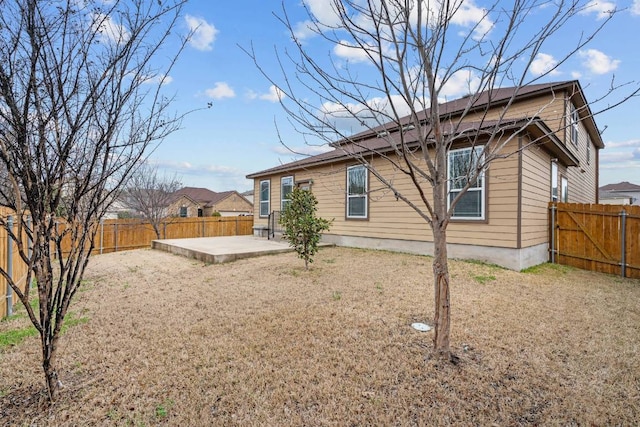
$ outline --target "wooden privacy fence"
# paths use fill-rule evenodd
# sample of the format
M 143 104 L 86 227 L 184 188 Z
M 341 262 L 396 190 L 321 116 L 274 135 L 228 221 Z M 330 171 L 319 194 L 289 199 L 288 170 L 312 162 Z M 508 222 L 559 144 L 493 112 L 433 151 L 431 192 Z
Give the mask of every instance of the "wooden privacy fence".
M 560 203 L 549 204 L 551 230 L 550 235 L 550 261 L 589 270 L 619 275 L 631 278 L 640 278 L 640 206 Z
M 162 223 L 160 228 L 161 238 L 182 238 L 249 235 L 253 234 L 253 216 L 239 216 L 237 217 L 215 217 L 181 218 L 171 219 Z M 147 222 L 133 219 L 121 220 L 105 220 L 96 228 L 95 244 L 92 254 L 105 253 L 150 247 L 151 241 L 157 238 L 152 226 Z M 11 274 L 23 289 L 26 284 L 27 267 L 18 254 L 17 246 L 8 236 L 5 228 L 0 228 L 0 267 Z M 0 275 L 0 294 L 2 298 L 0 305 L 0 319 L 8 315 L 10 305 L 14 307 L 18 300 L 11 290 L 3 276 Z M 12 211 L 0 207 L 0 215 L 7 218 L 12 215 Z M 70 244 L 63 239 L 62 244 L 63 253 L 68 253 Z M 28 241 L 25 234 L 24 242 Z M 63 227 L 63 222 L 57 225 Z
M 17 246 L 13 240 L 9 237 L 7 232 L 4 228 L 0 228 L 0 268 L 7 272 L 18 285 L 24 290 L 26 283 L 27 266 L 19 255 Z M 4 276 L 0 276 L 0 294 L 2 297 L 2 302 L 0 305 L 0 319 L 8 315 L 9 307 L 15 306 L 17 299 L 7 282 Z M 6 208 L 0 208 L 0 213 L 6 220 L 10 220 L 15 223 L 16 219 L 13 211 Z M 15 232 L 17 232 L 17 228 L 14 228 Z M 26 242 L 26 234 L 24 239 Z
M 161 223 L 159 228 L 162 239 L 209 237 L 249 235 L 253 234 L 253 216 L 234 216 L 232 217 L 208 217 L 186 218 L 172 218 Z M 151 241 L 158 238 L 150 223 L 136 219 L 113 219 L 104 221 L 97 227 L 93 254 L 105 253 L 151 247 Z M 68 252 L 68 247 L 63 240 L 62 248 L 64 253 Z

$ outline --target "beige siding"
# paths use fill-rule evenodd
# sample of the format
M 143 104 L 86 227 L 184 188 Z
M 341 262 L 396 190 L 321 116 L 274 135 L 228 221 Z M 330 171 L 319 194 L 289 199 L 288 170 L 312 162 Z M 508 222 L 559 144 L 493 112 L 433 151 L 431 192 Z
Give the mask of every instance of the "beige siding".
M 294 181 L 313 180 L 312 190 L 318 201 L 318 215 L 334 221 L 328 234 L 392 239 L 426 241 L 432 241 L 432 234 L 428 224 L 415 210 L 401 200 L 397 200 L 393 192 L 370 173 L 369 178 L 369 218 L 365 220 L 346 219 L 346 168 L 354 163 L 340 163 L 297 172 Z M 487 221 L 453 221 L 448 228 L 448 239 L 450 243 L 469 244 L 515 248 L 517 244 L 517 195 L 518 164 L 517 155 L 494 161 L 489 170 L 486 189 L 488 198 L 486 213 Z M 412 183 L 402 174 L 394 170 L 389 162 L 378 158 L 373 161 L 373 165 L 379 173 L 387 179 L 392 180 L 395 188 L 412 200 L 422 209 L 426 211 L 424 204 L 420 203 L 418 193 Z M 278 210 L 280 199 L 280 178 L 287 175 L 275 175 L 271 178 L 271 190 L 272 210 Z M 255 225 L 266 225 L 266 219 L 258 217 L 258 203 L 255 205 Z M 260 179 L 255 179 L 256 200 L 259 200 L 259 183 Z M 431 190 L 426 182 L 423 188 L 431 202 Z
M 551 197 L 551 156 L 542 149 L 536 147 L 532 147 L 522 152 L 522 203 L 521 238 L 521 247 L 529 247 L 548 242 L 548 222 L 547 207 Z
M 574 203 L 595 203 L 597 195 L 597 184 L 596 153 L 596 149 L 589 137 L 586 129 L 583 123 L 579 121 L 578 128 L 578 144 L 568 143 L 567 146 L 570 150 L 579 160 L 579 167 L 571 167 L 565 172 L 569 182 L 569 202 Z M 587 145 L 590 145 L 590 161 L 587 161 Z
M 174 216 L 179 217 L 181 207 L 187 207 L 187 217 L 197 217 L 198 211 L 201 207 L 199 204 L 195 203 L 188 198 L 183 196 L 169 206 L 168 210 L 169 216 Z
M 559 92 L 554 95 L 543 95 L 533 98 L 522 100 L 512 104 L 505 113 L 503 108 L 490 110 L 486 114 L 482 112 L 466 116 L 465 121 L 479 120 L 483 118 L 486 120 L 508 119 L 539 117 L 544 120 L 546 124 L 551 130 L 555 131 L 557 136 L 561 141 L 565 141 L 564 123 L 565 119 L 564 114 L 567 93 L 563 92 Z
M 251 203 L 248 202 L 245 198 L 238 194 L 233 193 L 210 208 L 211 211 L 226 212 L 251 213 L 253 208 Z

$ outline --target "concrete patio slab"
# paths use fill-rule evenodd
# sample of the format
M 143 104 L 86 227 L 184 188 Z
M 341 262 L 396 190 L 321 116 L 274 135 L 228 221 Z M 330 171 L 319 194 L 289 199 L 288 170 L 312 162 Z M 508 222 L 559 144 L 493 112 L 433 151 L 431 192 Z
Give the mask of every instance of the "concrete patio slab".
M 152 249 L 156 249 L 191 258 L 207 263 L 215 264 L 220 263 L 231 262 L 240 259 L 254 257 L 263 255 L 281 253 L 294 251 L 287 242 L 283 241 L 268 240 L 264 238 L 249 236 L 228 236 L 224 237 L 215 237 L 172 239 L 154 240 L 151 245 Z

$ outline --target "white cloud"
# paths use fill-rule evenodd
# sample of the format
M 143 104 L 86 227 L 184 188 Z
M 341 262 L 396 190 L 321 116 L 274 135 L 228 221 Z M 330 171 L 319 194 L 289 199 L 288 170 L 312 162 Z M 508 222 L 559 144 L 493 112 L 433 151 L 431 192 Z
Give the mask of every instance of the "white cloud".
M 275 153 L 283 155 L 288 155 L 296 157 L 301 156 L 311 156 L 323 153 L 334 149 L 326 144 L 320 145 L 289 146 L 286 146 L 282 144 L 278 145 L 273 147 L 272 149 Z
M 605 19 L 611 16 L 616 9 L 616 4 L 608 1 L 603 1 L 593 0 L 589 1 L 579 13 L 584 15 L 593 13 L 597 14 L 597 20 Z
M 188 43 L 197 50 L 208 51 L 212 50 L 218 31 L 213 24 L 209 24 L 202 18 L 186 15 L 185 20 L 192 34 Z
M 572 79 L 577 80 L 581 78 L 583 74 L 578 71 L 572 71 L 571 73 Z
M 369 49 L 375 52 L 376 49 L 372 46 L 371 47 L 363 48 L 351 44 L 345 40 L 341 40 L 339 44 L 334 47 L 334 53 L 339 57 L 355 63 L 362 62 L 367 62 L 369 59 L 367 52 Z M 374 52 L 374 57 L 376 55 Z
M 92 31 L 99 32 L 99 39 L 105 43 L 115 43 L 119 44 L 127 42 L 130 38 L 130 34 L 126 27 L 115 22 L 110 16 L 100 13 L 92 14 Z
M 530 67 L 530 71 L 534 76 L 538 76 L 546 74 L 555 75 L 560 74 L 558 70 L 554 68 L 559 64 L 556 59 L 551 55 L 543 53 L 538 53 L 532 62 Z
M 386 97 L 374 97 L 366 100 L 366 105 L 351 103 L 343 105 L 337 103 L 329 102 L 323 103 L 320 109 L 320 113 L 326 121 L 339 130 L 348 133 L 355 133 L 388 122 L 392 116 L 393 118 L 392 103 L 400 117 L 408 115 L 410 111 L 409 105 L 405 101 L 403 97 L 399 95 L 392 95 L 390 100 Z
M 268 101 L 273 102 L 280 102 L 285 96 L 281 89 L 277 88 L 275 85 L 271 85 L 269 89 L 269 92 L 261 95 L 259 95 L 259 99 Z
M 493 21 L 489 18 L 487 9 L 479 7 L 475 4 L 473 0 L 467 0 L 462 2 L 459 8 L 451 18 L 451 22 L 458 25 L 468 28 L 473 28 L 473 37 L 476 39 L 480 39 L 486 36 L 492 29 L 494 25 Z
M 480 83 L 480 78 L 470 70 L 459 70 L 452 75 L 445 83 L 441 89 L 439 95 L 439 100 L 441 102 L 454 100 L 470 93 L 474 93 L 478 90 Z
M 602 52 L 595 49 L 589 49 L 585 51 L 579 51 L 579 56 L 586 59 L 582 62 L 590 71 L 596 74 L 605 74 L 614 70 L 616 70 L 621 61 L 619 60 L 614 60 Z
M 625 152 L 609 152 L 605 149 L 600 155 L 599 159 L 600 161 L 600 167 L 605 168 L 611 168 L 620 167 L 622 162 L 628 162 L 633 160 L 634 156 L 633 152 L 629 151 Z
M 223 82 L 216 82 L 214 87 L 209 89 L 205 89 L 205 95 L 210 98 L 217 100 L 227 98 L 233 98 L 236 96 L 234 91 L 227 83 Z
M 306 21 L 298 22 L 294 27 L 294 32 L 293 30 L 295 36 L 298 40 L 302 40 L 307 39 L 312 37 L 316 34 L 314 30 L 313 23 L 308 20 L 304 20 Z
M 303 0 L 304 4 L 312 16 L 318 23 L 321 29 L 338 25 L 340 21 L 339 15 L 335 11 L 332 1 L 322 0 Z M 296 23 L 294 26 L 294 35 L 298 40 L 302 40 L 310 38 L 316 35 L 315 25 L 310 19 Z
M 156 76 L 147 77 L 143 77 L 143 83 L 146 84 L 158 84 L 167 85 L 173 82 L 173 77 L 165 75 L 154 75 Z
M 640 139 L 636 139 L 634 140 L 630 140 L 618 142 L 606 142 L 605 144 L 606 148 L 618 148 L 635 147 L 640 148 Z
M 630 13 L 633 15 L 640 16 L 640 0 L 634 0 L 632 5 L 630 9 Z
M 180 162 L 160 162 L 161 166 L 166 168 L 170 168 L 178 172 L 178 173 L 193 174 L 197 175 L 202 174 L 218 176 L 233 176 L 243 174 L 243 172 L 236 168 L 227 166 L 210 164 L 201 164 L 195 165 L 186 161 Z

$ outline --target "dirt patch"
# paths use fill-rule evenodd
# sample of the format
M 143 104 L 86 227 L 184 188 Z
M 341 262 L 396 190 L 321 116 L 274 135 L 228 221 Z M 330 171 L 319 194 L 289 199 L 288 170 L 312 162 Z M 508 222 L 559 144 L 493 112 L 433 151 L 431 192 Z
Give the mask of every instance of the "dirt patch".
M 451 261 L 452 280 L 452 347 L 461 362 L 456 366 L 430 359 L 431 332 L 421 333 L 409 327 L 412 322 L 430 323 L 433 310 L 430 257 L 342 248 L 322 248 L 309 272 L 293 253 L 250 259 L 222 265 L 208 265 L 158 251 L 142 250 L 96 256 L 91 261 L 84 286 L 70 310 L 90 320 L 69 329 L 62 338 L 59 359 L 60 376 L 65 387 L 55 405 L 46 410 L 37 338 L 32 337 L 0 354 L 0 425 L 451 425 L 527 425 L 531 424 L 632 425 L 640 418 L 640 309 L 640 282 L 567 268 L 544 267 L 533 273 L 518 273 L 491 266 Z M 15 327 L 26 319 L 0 323 L 0 330 Z

